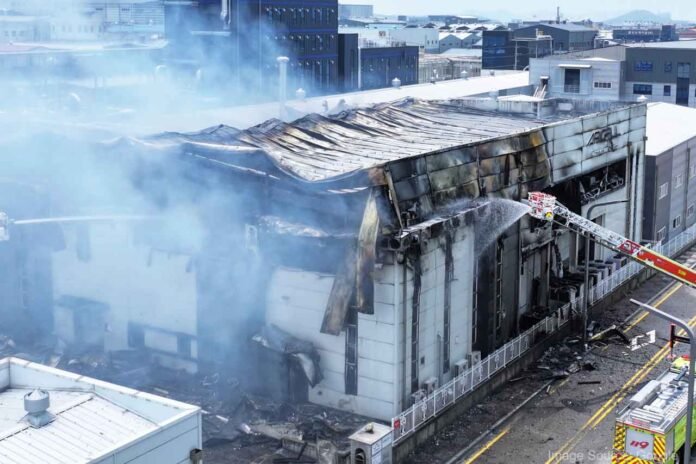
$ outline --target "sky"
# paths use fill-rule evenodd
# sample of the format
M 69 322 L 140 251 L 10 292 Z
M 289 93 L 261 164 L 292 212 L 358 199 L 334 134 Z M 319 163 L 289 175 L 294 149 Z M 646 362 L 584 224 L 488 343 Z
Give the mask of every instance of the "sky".
M 585 19 L 604 20 L 635 9 L 645 9 L 657 13 L 670 13 L 674 20 L 696 20 L 696 1 L 690 0 L 563 0 L 552 2 L 545 0 L 494 0 L 487 6 L 482 6 L 482 2 L 469 2 L 461 0 L 345 0 L 340 3 L 373 3 L 377 14 L 407 14 L 411 15 L 442 14 L 485 14 L 496 19 L 541 19 L 555 17 L 555 7 L 560 5 L 562 16 L 571 19 Z

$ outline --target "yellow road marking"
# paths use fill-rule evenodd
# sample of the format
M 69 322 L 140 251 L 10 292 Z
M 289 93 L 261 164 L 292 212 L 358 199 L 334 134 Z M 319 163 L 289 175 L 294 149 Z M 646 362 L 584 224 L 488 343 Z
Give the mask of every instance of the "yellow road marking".
M 677 284 L 670 290 L 661 297 L 653 306 L 658 307 L 662 304 L 685 284 L 680 283 Z M 626 332 L 631 330 L 638 324 L 644 320 L 649 314 L 646 310 L 639 317 L 628 326 L 625 330 Z
M 588 429 L 597 427 L 606 417 L 627 395 L 630 389 L 636 384 L 641 382 L 652 370 L 667 353 L 669 349 L 669 343 L 667 343 L 645 364 L 608 400 L 586 422 L 574 436 L 570 439 L 557 451 L 547 460 L 545 464 L 559 463 L 561 457 L 566 454 L 574 448 L 584 436 Z M 657 307 L 661 305 L 679 289 L 684 284 L 678 284 L 675 288 L 663 296 L 654 306 Z M 696 316 L 689 321 L 690 326 L 696 325 Z
M 552 394 L 566 384 L 570 379 L 570 377 L 568 377 L 565 379 L 556 386 L 551 388 L 548 393 L 550 395 Z
M 483 447 L 475 454 L 467 460 L 462 462 L 461 464 L 470 464 L 477 460 L 482 455 L 486 452 L 508 433 L 511 428 L 508 426 L 492 439 Z

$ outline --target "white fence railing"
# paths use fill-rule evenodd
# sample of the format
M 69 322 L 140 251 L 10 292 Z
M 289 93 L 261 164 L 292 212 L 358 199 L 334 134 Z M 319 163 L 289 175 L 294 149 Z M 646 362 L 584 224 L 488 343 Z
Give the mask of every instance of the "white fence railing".
M 479 364 L 473 366 L 440 387 L 429 396 L 415 403 L 392 420 L 394 445 L 417 430 L 424 423 L 463 397 L 469 394 L 527 351 L 540 339 L 558 330 L 571 320 L 572 314 L 582 308 L 583 297 L 582 296 L 566 304 L 544 319 L 482 360 Z M 607 278 L 600 281 L 589 289 L 589 301 L 591 305 L 605 297 L 645 268 L 642 264 L 630 260 L 626 265 L 615 271 Z M 674 256 L 696 241 L 696 224 L 665 243 L 653 245 L 653 249 L 666 256 Z

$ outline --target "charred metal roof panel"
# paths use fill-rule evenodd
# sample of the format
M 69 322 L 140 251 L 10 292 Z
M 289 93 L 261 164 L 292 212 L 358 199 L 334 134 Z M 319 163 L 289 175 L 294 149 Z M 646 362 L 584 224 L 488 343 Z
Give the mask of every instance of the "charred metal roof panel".
M 348 111 L 329 117 L 313 114 L 289 124 L 274 120 L 235 134 L 225 127 L 225 144 L 264 151 L 277 167 L 301 179 L 309 181 L 321 181 L 411 157 L 438 152 L 493 138 L 510 136 L 538 128 L 549 123 L 530 116 L 484 111 L 468 108 L 456 100 L 441 102 L 406 99 L 395 103 Z M 220 140 L 213 129 L 197 134 L 168 134 L 213 149 Z M 219 162 L 225 158 L 224 153 L 198 153 L 203 157 L 215 157 Z

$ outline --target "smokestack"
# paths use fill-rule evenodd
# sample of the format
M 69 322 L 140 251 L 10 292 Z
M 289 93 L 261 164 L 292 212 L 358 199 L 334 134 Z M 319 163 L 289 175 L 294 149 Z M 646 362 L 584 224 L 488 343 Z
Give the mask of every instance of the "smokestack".
M 560 6 L 557 6 L 557 14 L 556 23 L 559 24 L 560 24 L 561 21 Z
M 48 392 L 38 389 L 24 395 L 24 408 L 27 413 L 26 420 L 33 428 L 40 428 L 48 424 L 54 420 L 55 416 L 47 411 L 50 405 L 50 397 Z
M 279 115 L 280 119 L 285 119 L 286 110 L 287 92 L 287 65 L 289 61 L 289 58 L 285 56 L 281 56 L 277 58 L 277 60 L 279 67 L 279 100 L 280 110 Z

